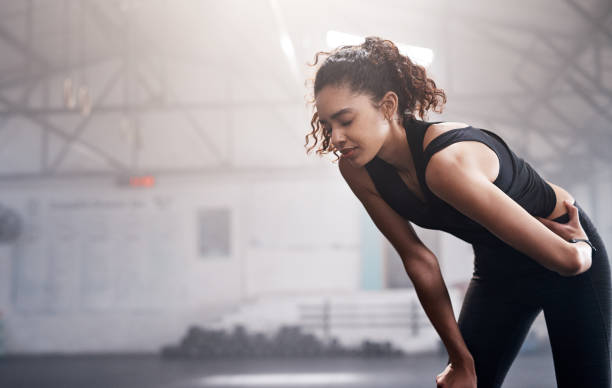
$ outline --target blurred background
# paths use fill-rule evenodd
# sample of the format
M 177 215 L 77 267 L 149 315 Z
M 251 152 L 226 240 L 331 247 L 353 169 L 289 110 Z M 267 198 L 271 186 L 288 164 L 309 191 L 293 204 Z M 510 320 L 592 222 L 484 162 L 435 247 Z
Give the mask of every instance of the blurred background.
M 463 1 L 238 0 L 218 1 L 118 0 L 4 0 L 0 2 L 0 346 L 0 386 L 50 387 L 293 386 L 434 387 L 434 376 L 445 368 L 446 354 L 420 305 L 397 254 L 371 221 L 338 172 L 334 157 L 304 153 L 305 136 L 310 130 L 314 54 L 373 35 L 392 40 L 426 69 L 449 98 L 443 114 L 430 113 L 429 121 L 461 121 L 496 132 L 546 179 L 567 189 L 588 213 L 609 247 L 612 242 L 612 153 L 612 4 L 609 0 Z M 414 227 L 423 241 L 438 257 L 457 315 L 472 269 L 472 247 L 448 234 Z M 506 387 L 556 387 L 544 319 L 539 316 L 508 376 Z

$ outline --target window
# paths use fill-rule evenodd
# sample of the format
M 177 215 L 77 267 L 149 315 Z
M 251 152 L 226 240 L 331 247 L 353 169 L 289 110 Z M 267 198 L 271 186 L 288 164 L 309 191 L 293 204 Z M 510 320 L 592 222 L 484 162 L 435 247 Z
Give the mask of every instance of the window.
M 206 258 L 223 257 L 229 257 L 231 253 L 230 222 L 230 209 L 226 208 L 219 208 L 215 209 L 203 209 L 198 212 L 198 245 L 199 255 Z

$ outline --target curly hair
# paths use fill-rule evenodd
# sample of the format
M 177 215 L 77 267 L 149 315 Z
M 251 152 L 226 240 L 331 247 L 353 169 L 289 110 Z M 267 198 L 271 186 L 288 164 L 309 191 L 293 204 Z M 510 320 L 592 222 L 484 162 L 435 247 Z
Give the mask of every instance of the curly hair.
M 365 37 L 365 42 L 359 45 L 348 45 L 340 46 L 330 52 L 320 51 L 316 53 L 314 63 L 307 65 L 316 66 L 321 54 L 329 55 L 317 70 L 314 78 L 313 97 L 308 103 L 314 104 L 314 99 L 319 91 L 326 86 L 347 86 L 355 93 L 363 93 L 369 95 L 374 104 L 379 101 L 389 91 L 395 92 L 398 96 L 398 109 L 401 113 L 400 122 L 403 126 L 405 117 L 413 118 L 416 111 L 424 119 L 429 109 L 441 113 L 447 98 L 443 90 L 438 88 L 433 80 L 427 77 L 425 68 L 412 62 L 410 58 L 399 53 L 397 46 L 392 41 L 373 36 Z M 306 142 L 307 154 L 321 141 L 316 153 L 321 155 L 333 152 L 339 160 L 338 150 L 331 143 L 331 131 L 323 127 L 319 121 L 318 112 L 314 111 L 311 122 L 312 131 L 306 135 Z M 308 147 L 310 135 L 314 140 L 314 144 Z

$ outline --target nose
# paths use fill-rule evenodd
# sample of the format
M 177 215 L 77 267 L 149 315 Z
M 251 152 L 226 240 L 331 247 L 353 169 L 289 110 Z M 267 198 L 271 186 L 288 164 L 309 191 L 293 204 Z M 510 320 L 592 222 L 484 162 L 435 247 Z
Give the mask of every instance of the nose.
M 341 149 L 344 143 L 345 144 L 346 143 L 346 139 L 343 133 L 338 129 L 333 129 L 331 135 L 331 141 L 334 146 L 338 149 Z

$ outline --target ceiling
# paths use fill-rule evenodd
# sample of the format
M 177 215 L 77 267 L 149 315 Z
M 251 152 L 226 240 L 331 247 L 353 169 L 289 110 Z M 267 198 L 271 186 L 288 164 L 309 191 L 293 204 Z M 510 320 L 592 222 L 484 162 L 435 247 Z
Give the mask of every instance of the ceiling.
M 362 36 L 376 35 L 396 42 L 431 48 L 435 59 L 428 70 L 438 85 L 446 91 L 448 99 L 443 115 L 430 115 L 430 119 L 468 122 L 500 133 L 517 152 L 551 177 L 583 177 L 585 169 L 607 171 L 611 161 L 612 121 L 612 4 L 609 0 L 465 1 L 300 1 L 296 0 L 178 1 L 35 0 L 17 2 L 1 0 L 0 4 L 0 181 L 148 174 L 229 174 L 258 171 L 288 174 L 329 170 L 329 159 L 305 154 L 304 141 L 313 114 L 307 80 L 314 74 L 311 65 L 318 50 L 328 51 L 325 35 L 331 29 Z M 287 55 L 281 45 L 281 36 L 288 37 L 295 54 Z

